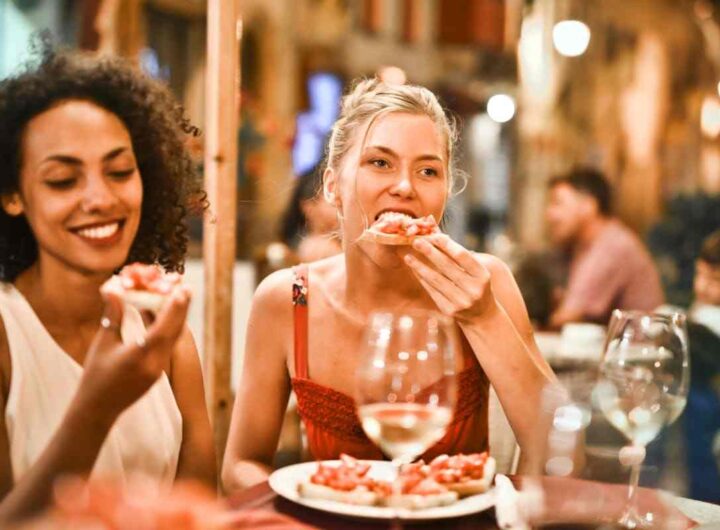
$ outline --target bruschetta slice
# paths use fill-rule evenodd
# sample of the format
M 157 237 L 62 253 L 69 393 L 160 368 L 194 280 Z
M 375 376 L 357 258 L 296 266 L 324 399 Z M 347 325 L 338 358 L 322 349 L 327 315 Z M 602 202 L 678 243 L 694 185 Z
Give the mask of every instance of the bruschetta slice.
M 160 310 L 173 288 L 181 282 L 181 275 L 177 273 L 165 273 L 160 266 L 137 263 L 126 265 L 117 275 L 112 276 L 101 289 L 114 290 L 129 304 L 141 311 L 156 313 Z
M 370 506 L 378 504 L 383 491 L 389 490 L 389 485 L 373 479 L 367 476 L 370 465 L 344 454 L 342 454 L 339 463 L 329 463 L 319 462 L 316 472 L 310 476 L 309 480 L 298 484 L 298 492 L 302 497 L 312 499 L 320 499 L 357 505 Z
M 370 227 L 366 229 L 363 235 L 363 239 L 370 240 L 380 244 L 391 245 L 410 245 L 415 238 L 426 236 L 439 232 L 438 224 L 432 215 L 416 218 L 410 216 L 403 213 L 390 211 L 381 214 L 375 222 Z
M 457 493 L 461 498 L 488 491 L 491 487 L 496 470 L 496 461 L 485 452 L 465 455 L 461 454 L 451 456 L 441 455 L 435 458 L 429 465 L 429 471 L 432 477 L 440 484 Z

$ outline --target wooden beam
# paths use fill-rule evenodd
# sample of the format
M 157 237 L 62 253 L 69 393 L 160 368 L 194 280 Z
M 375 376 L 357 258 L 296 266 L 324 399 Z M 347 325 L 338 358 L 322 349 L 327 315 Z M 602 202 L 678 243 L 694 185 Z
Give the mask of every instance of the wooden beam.
M 207 6 L 205 0 L 148 0 L 148 4 L 157 10 L 176 15 L 192 18 L 205 17 L 207 10 Z
M 205 184 L 210 204 L 210 214 L 206 216 L 204 224 L 203 245 L 205 280 L 204 364 L 205 369 L 207 400 L 212 421 L 219 463 L 221 463 L 228 431 L 231 402 L 230 378 L 231 370 L 233 278 L 236 242 L 236 211 L 237 149 L 240 27 L 236 0 L 208 0 L 205 141 Z

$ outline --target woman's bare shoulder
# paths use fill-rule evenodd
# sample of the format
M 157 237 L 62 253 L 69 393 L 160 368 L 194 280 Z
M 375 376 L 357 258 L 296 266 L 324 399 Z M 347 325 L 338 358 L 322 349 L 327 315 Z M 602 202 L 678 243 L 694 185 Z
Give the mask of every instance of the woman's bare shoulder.
M 291 305 L 292 297 L 292 287 L 294 282 L 295 274 L 291 268 L 277 270 L 264 278 L 257 287 L 253 296 L 253 306 L 265 308 L 273 310 L 277 310 L 283 307 Z
M 276 271 L 264 278 L 257 288 L 253 298 L 253 306 L 269 311 L 288 312 L 292 305 L 293 285 L 296 280 L 295 271 L 290 268 Z M 344 268 L 344 261 L 340 255 L 307 264 L 309 286 L 323 284 L 329 276 L 339 271 L 341 267 Z
M 493 255 L 485 253 L 479 253 L 475 252 L 474 255 L 478 262 L 486 268 L 493 278 L 512 277 L 512 272 L 507 264 L 499 258 Z

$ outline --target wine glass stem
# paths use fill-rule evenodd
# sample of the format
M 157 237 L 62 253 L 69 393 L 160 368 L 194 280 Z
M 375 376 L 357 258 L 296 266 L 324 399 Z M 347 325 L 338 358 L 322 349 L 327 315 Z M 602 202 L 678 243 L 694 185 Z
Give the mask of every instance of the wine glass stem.
M 627 502 L 622 516 L 620 522 L 627 528 L 636 528 L 642 526 L 642 522 L 638 511 L 637 496 L 639 485 L 639 479 L 642 461 L 637 461 L 632 464 L 629 485 Z
M 393 458 L 392 463 L 395 474 L 395 479 L 392 484 L 392 495 L 401 495 L 402 491 L 400 481 L 397 479 L 399 478 L 402 466 L 406 461 L 402 458 Z M 396 506 L 393 510 L 393 517 L 390 530 L 403 530 L 400 508 Z

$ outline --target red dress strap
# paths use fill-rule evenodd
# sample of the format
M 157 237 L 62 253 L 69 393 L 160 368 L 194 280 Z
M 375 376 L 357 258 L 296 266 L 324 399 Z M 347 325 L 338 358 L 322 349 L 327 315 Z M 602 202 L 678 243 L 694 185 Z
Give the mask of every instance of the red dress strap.
M 309 285 L 308 272 L 308 268 L 306 264 L 301 264 L 293 268 L 294 278 L 292 290 L 293 315 L 294 337 L 294 355 L 295 377 L 306 379 L 308 378 L 308 289 Z

